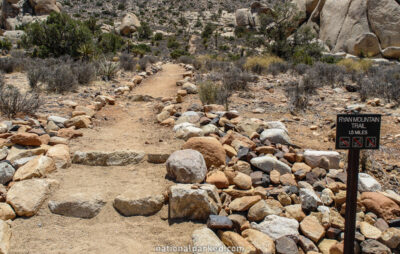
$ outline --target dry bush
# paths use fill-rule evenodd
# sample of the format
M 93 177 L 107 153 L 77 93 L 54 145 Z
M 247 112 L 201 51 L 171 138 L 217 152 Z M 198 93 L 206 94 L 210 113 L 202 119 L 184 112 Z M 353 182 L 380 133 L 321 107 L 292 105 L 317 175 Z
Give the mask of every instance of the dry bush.
M 214 83 L 210 81 L 204 81 L 206 82 L 201 82 L 198 87 L 199 88 L 198 90 L 200 99 L 203 104 L 203 105 L 212 104 L 216 103 L 219 86 Z
M 372 66 L 372 61 L 367 59 L 356 60 L 350 59 L 342 59 L 336 64 L 339 66 L 345 67 L 348 72 L 367 72 Z
M 29 94 L 27 93 L 23 94 L 16 88 L 12 86 L 5 86 L 3 85 L 0 91 L 0 109 L 1 113 L 6 115 L 9 118 L 14 117 L 17 113 L 31 114 L 35 113 L 42 103 L 41 99 L 40 99 L 38 94 Z
M 135 60 L 133 56 L 127 53 L 122 53 L 120 57 L 119 58 L 119 63 L 121 68 L 126 71 L 132 71 L 136 70 L 137 61 Z
M 276 63 L 282 63 L 285 61 L 280 58 L 275 56 L 266 55 L 264 56 L 256 56 L 247 58 L 245 65 L 244 63 L 244 68 L 249 71 L 259 74 L 265 73 L 268 69 L 271 64 Z
M 47 89 L 50 91 L 57 92 L 55 93 L 60 93 L 72 90 L 75 86 L 77 84 L 77 80 L 75 75 L 72 70 L 70 65 L 66 64 L 64 64 L 54 68 L 47 76 L 46 74 L 47 82 Z
M 96 68 L 93 63 L 81 61 L 77 61 L 79 62 L 73 63 L 71 68 L 73 73 L 76 77 L 77 82 L 82 85 L 90 84 L 96 77 Z

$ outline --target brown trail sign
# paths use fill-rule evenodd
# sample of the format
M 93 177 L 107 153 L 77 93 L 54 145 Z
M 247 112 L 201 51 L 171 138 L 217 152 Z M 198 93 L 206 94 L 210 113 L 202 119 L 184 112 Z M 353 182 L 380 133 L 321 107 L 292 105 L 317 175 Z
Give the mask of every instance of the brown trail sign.
M 379 149 L 381 121 L 381 115 L 373 114 L 353 114 L 347 115 L 341 114 L 337 116 L 336 145 L 336 149 L 342 149 L 349 150 L 348 157 L 347 182 L 346 199 L 345 226 L 344 254 L 354 254 L 354 245 L 356 225 L 356 210 L 357 204 L 358 178 L 360 151 L 362 149 Z

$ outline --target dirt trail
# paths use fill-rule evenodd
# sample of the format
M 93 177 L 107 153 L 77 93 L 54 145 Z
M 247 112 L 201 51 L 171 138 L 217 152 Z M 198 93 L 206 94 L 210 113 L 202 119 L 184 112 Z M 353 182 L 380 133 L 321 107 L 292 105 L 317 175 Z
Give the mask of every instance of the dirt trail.
M 100 194 L 107 202 L 99 215 L 92 219 L 83 219 L 71 218 L 52 214 L 49 210 L 46 201 L 36 216 L 28 219 L 19 218 L 12 222 L 12 228 L 11 253 L 121 253 L 153 253 L 156 246 L 168 245 L 173 246 L 187 245 L 191 243 L 191 232 L 200 225 L 190 222 L 172 224 L 160 218 L 167 213 L 167 205 L 158 214 L 148 217 L 139 216 L 135 217 L 123 217 L 111 206 L 115 197 L 128 189 L 149 194 L 158 194 L 164 192 L 173 183 L 165 179 L 165 165 L 157 165 L 144 162 L 137 165 L 132 165 L 124 167 L 95 167 L 75 165 L 67 169 L 58 170 L 48 177 L 59 180 L 60 185 L 50 198 L 67 193 L 83 192 Z M 96 150 L 103 151 L 129 150 L 151 152 L 171 152 L 181 147 L 182 141 L 176 140 L 170 128 L 165 128 L 155 123 L 154 102 L 134 102 L 118 99 L 118 105 L 108 106 L 98 113 L 96 126 L 92 129 L 83 130 L 84 136 L 73 141 L 70 145 L 72 152 L 79 150 L 84 151 Z M 173 96 L 176 92 L 176 81 L 182 78 L 183 69 L 177 65 L 168 64 L 163 66 L 163 71 L 145 81 L 131 93 L 136 94 L 143 94 L 159 97 Z

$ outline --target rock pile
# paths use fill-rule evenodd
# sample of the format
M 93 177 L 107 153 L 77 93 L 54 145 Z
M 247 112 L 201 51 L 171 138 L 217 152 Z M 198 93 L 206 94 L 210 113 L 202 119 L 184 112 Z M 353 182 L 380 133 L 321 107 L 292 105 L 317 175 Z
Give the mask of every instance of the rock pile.
M 193 232 L 193 246 L 200 246 L 209 240 L 214 246 L 239 247 L 245 249 L 241 253 L 321 253 L 326 254 L 343 253 L 344 222 L 346 191 L 346 181 L 345 164 L 341 155 L 334 151 L 314 151 L 301 149 L 291 143 L 289 132 L 283 122 L 270 122 L 258 119 L 245 119 L 235 111 L 224 111 L 219 105 L 207 105 L 203 107 L 191 106 L 190 111 L 182 113 L 175 112 L 169 116 L 175 123 L 173 130 L 179 138 L 187 140 L 180 151 L 173 153 L 167 161 L 167 172 L 178 184 L 170 187 L 168 198 L 170 219 L 178 219 L 201 220 L 207 223 L 207 227 Z M 389 190 L 385 191 L 379 183 L 371 175 L 361 173 L 359 184 L 359 196 L 357 204 L 357 214 L 356 253 L 391 253 L 400 248 L 400 196 Z

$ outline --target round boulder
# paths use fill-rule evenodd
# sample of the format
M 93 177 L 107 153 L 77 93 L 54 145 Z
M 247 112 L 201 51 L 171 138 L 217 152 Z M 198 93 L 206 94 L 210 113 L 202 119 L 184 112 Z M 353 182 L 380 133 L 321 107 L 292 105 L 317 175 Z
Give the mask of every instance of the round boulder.
M 178 182 L 183 183 L 199 183 L 203 182 L 206 176 L 207 170 L 206 164 L 202 154 L 200 152 L 190 149 L 180 150 L 173 153 L 168 159 L 166 163 L 167 175 Z
M 209 168 L 212 166 L 218 167 L 225 164 L 226 154 L 225 150 L 222 145 L 217 139 L 210 137 L 192 137 L 184 144 L 183 149 L 192 149 L 200 152 L 204 157 L 207 167 Z

